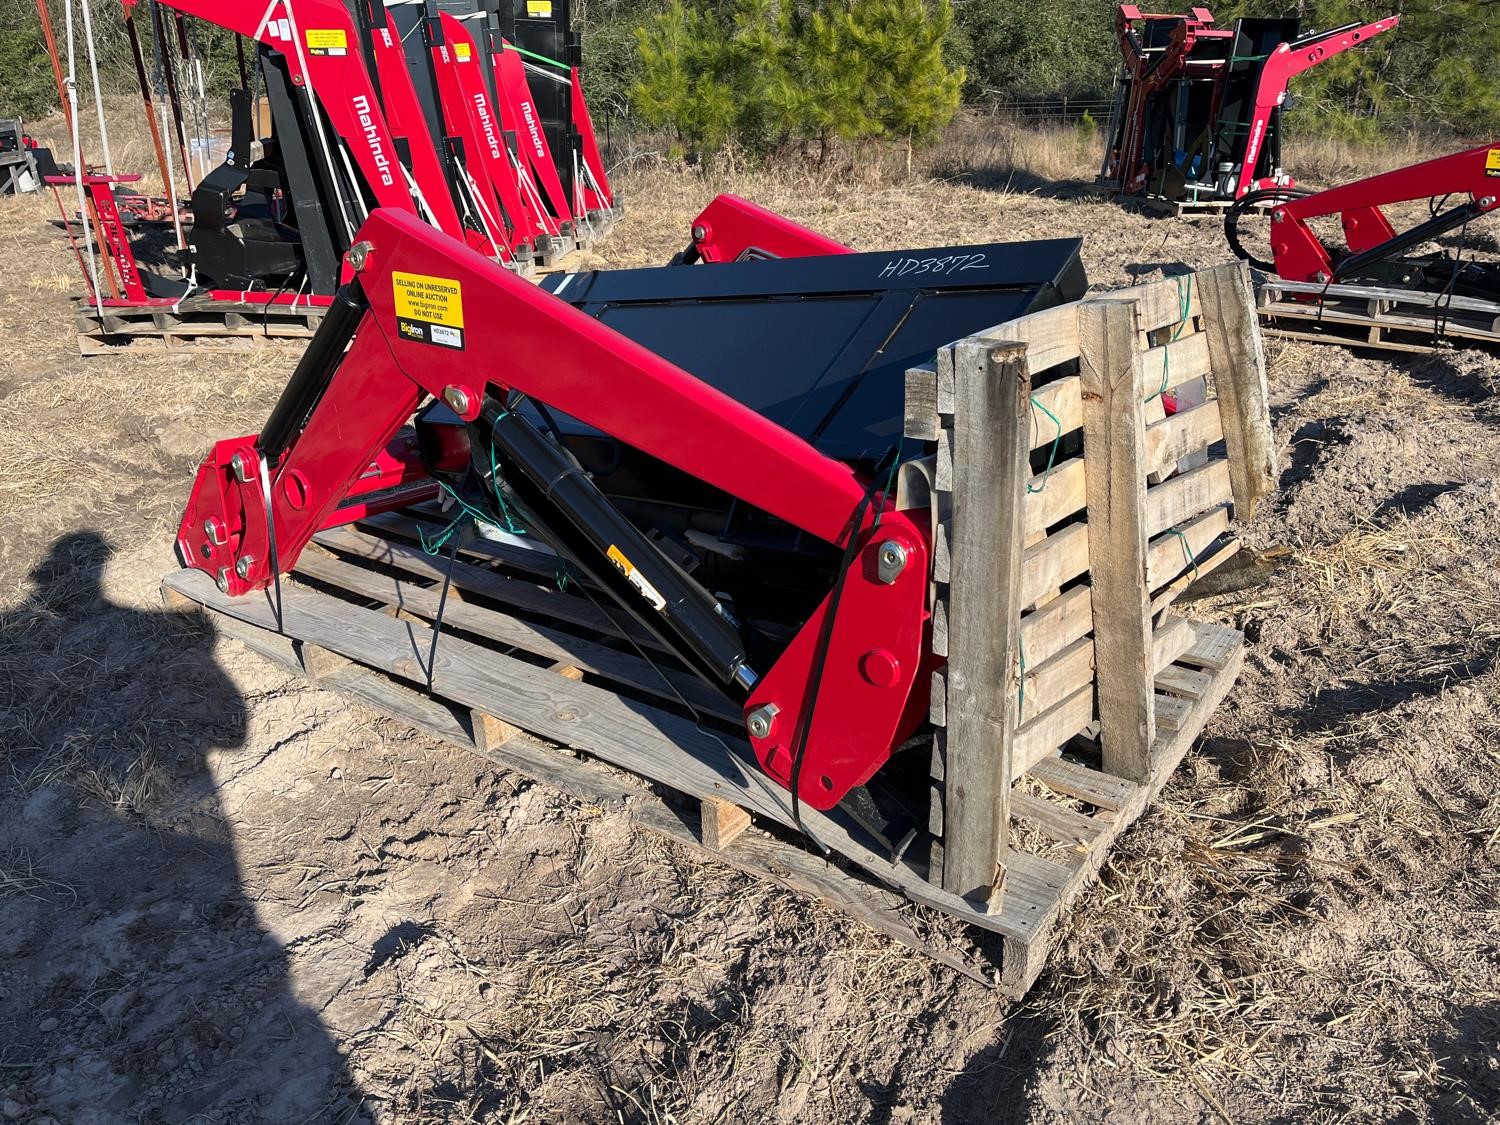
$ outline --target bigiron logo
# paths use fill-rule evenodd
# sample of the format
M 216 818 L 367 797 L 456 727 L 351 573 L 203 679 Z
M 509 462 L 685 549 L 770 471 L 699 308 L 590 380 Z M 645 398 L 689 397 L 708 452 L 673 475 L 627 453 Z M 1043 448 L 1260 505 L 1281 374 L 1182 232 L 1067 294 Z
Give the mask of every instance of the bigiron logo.
M 501 150 L 493 127 L 493 123 L 487 105 L 487 101 L 482 93 L 475 93 L 472 97 L 492 158 L 496 160 L 501 159 Z
M 383 185 L 389 187 L 394 185 L 389 158 L 383 147 L 377 122 L 368 99 L 361 94 L 353 97 L 353 105 L 357 113 L 358 121 Z

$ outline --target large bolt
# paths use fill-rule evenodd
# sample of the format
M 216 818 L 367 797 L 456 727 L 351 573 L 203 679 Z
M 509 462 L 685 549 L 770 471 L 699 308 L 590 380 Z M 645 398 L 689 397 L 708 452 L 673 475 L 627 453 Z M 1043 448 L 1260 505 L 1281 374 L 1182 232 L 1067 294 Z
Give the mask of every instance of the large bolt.
M 707 238 L 707 230 L 702 224 L 694 225 L 691 229 L 691 237 L 696 242 L 701 242 Z
M 352 269 L 356 272 L 361 272 L 366 265 L 369 255 L 373 249 L 373 244 L 366 240 L 362 240 L 353 244 L 347 252 L 347 258 Z
M 908 560 L 908 551 L 904 545 L 894 539 L 881 542 L 877 549 L 877 576 L 880 582 L 887 584 L 894 583 L 904 570 Z
M 775 703 L 767 703 L 753 710 L 747 717 L 746 722 L 747 730 L 753 738 L 764 739 L 770 736 L 774 727 L 774 721 L 780 710 Z
M 220 568 L 217 574 L 216 584 L 221 593 L 229 594 L 229 571 L 227 567 L 225 568 Z
M 1478 200 L 1478 205 L 1482 208 L 1488 208 L 1493 207 L 1496 202 L 1496 198 L 1492 196 L 1488 196 Z
M 204 519 L 203 528 L 204 534 L 210 543 L 215 546 L 224 546 L 228 540 L 227 533 L 222 521 L 214 517 Z
M 243 452 L 238 452 L 232 457 L 231 467 L 235 477 L 240 483 L 249 483 L 253 478 L 253 473 L 248 460 Z
M 239 578 L 243 580 L 248 579 L 252 567 L 255 561 L 252 555 L 244 555 L 239 558 L 235 565 L 235 571 Z
M 462 388 L 457 386 L 448 386 L 443 393 L 443 399 L 448 406 L 461 416 L 468 415 L 470 408 L 470 401 L 468 393 Z

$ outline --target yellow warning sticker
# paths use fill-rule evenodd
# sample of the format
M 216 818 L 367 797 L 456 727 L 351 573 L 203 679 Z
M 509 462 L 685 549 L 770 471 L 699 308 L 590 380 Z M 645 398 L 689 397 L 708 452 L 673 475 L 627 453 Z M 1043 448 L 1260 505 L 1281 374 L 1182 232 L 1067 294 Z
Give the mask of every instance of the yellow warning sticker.
M 551 0 L 527 0 L 526 6 L 527 16 L 534 18 L 552 18 L 552 5 Z
M 464 346 L 464 323 L 461 288 L 459 280 L 395 271 L 393 275 L 393 294 L 399 332 L 407 339 L 461 350 Z
M 1491 148 L 1487 154 L 1485 168 L 1485 174 L 1489 177 L 1500 177 L 1500 148 Z
M 666 600 L 648 579 L 641 574 L 618 547 L 612 544 L 607 551 L 607 556 L 637 592 L 658 611 L 662 611 L 666 605 Z
M 471 49 L 469 43 L 457 42 L 454 45 L 454 53 L 458 62 L 468 62 L 471 58 Z
M 304 34 L 306 44 L 311 54 L 320 55 L 341 56 L 347 53 L 348 43 L 345 31 L 341 29 L 307 29 Z

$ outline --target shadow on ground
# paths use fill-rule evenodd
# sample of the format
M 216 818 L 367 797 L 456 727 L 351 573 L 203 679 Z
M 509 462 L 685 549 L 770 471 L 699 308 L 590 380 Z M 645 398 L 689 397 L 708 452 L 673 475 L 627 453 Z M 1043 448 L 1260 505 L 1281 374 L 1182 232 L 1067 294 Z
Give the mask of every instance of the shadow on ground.
M 973 1056 L 943 1094 L 941 1101 L 941 1125 L 1017 1125 L 1034 1120 L 1036 1105 L 1035 1084 L 1054 1048 L 1051 1036 L 1056 1020 L 1018 1004 L 1007 1015 L 999 1039 Z
M 212 656 L 212 636 L 193 620 L 112 604 L 100 587 L 110 547 L 96 532 L 81 532 L 59 538 L 32 576 L 33 590 L 20 604 L 0 612 L 0 763 L 9 775 L 0 806 L 0 1098 L 28 1122 L 175 1122 L 191 1121 L 351 1123 L 365 1119 L 339 1052 L 318 1017 L 292 996 L 284 947 L 262 929 L 242 889 L 241 871 L 209 765 L 215 755 L 239 749 L 246 739 L 246 703 Z

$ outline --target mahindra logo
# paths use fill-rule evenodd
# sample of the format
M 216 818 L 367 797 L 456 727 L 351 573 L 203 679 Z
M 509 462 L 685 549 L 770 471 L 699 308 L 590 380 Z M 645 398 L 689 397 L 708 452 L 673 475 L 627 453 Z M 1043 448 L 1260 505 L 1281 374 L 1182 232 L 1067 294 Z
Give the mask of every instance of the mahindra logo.
M 543 156 L 545 152 L 544 143 L 539 133 L 538 126 L 532 111 L 531 103 L 527 101 L 522 101 L 521 106 L 535 150 L 539 156 Z
M 368 99 L 362 95 L 354 95 L 353 102 L 359 124 L 383 185 L 389 187 L 394 185 L 389 158 L 384 149 L 380 136 L 379 126 Z
M 475 93 L 472 97 L 493 160 L 501 160 L 501 150 L 494 132 L 492 120 L 487 107 L 487 101 L 482 93 Z

